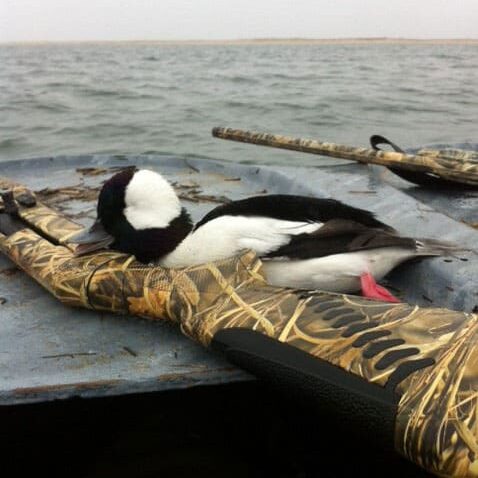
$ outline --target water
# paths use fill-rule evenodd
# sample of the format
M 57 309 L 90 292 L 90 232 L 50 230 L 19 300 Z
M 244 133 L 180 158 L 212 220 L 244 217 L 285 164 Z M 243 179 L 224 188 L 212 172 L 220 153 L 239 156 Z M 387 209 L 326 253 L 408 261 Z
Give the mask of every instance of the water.
M 213 138 L 210 133 L 212 126 L 227 126 L 299 136 L 347 144 L 366 145 L 370 134 L 383 134 L 404 147 L 436 143 L 457 143 L 477 140 L 478 100 L 478 45 L 220 45 L 180 45 L 172 46 L 130 43 L 24 46 L 0 45 L 0 161 L 48 155 L 87 153 L 139 153 L 166 152 L 207 156 L 237 162 L 314 164 L 319 160 L 313 156 L 224 141 Z

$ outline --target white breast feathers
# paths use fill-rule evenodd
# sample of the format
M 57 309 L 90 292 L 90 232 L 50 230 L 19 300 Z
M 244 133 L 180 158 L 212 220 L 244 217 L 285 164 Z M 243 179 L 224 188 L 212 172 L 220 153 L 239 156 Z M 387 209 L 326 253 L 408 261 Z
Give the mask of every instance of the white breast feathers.
M 246 249 L 252 249 L 260 256 L 271 252 L 288 243 L 291 236 L 307 233 L 311 233 L 319 229 L 323 224 L 315 223 L 288 221 L 265 217 L 227 216 L 221 216 L 204 224 L 191 234 L 171 253 L 161 260 L 161 264 L 166 267 L 181 267 L 201 264 L 234 256 Z

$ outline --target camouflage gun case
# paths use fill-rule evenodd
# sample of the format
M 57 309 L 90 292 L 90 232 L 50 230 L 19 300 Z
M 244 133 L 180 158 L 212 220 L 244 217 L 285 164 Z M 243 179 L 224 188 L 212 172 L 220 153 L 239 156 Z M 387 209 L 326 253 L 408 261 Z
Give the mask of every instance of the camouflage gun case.
M 374 164 L 384 166 L 408 181 L 418 184 L 432 187 L 472 188 L 478 188 L 478 154 L 473 151 L 453 150 L 437 150 L 423 149 L 414 154 L 408 154 L 400 148 L 382 136 L 374 135 L 370 138 L 371 149 L 367 148 L 355 147 L 320 141 L 231 128 L 215 127 L 212 131 L 213 136 L 222 139 L 314 154 L 336 158 L 341 158 L 367 164 Z M 389 144 L 395 151 L 384 151 L 379 148 L 379 144 Z
M 406 304 L 386 304 L 348 295 L 275 288 L 266 285 L 259 259 L 252 253 L 216 263 L 176 270 L 141 264 L 131 256 L 110 251 L 82 257 L 73 256 L 74 246 L 67 244 L 68 238 L 81 227 L 53 210 L 31 199 L 31 195 L 21 187 L 15 187 L 20 225 L 16 231 L 0 235 L 0 250 L 64 304 L 176 322 L 185 334 L 204 345 L 223 352 L 230 361 L 258 376 L 298 390 L 312 397 L 320 406 L 393 443 L 398 452 L 427 470 L 441 476 L 478 476 L 478 350 L 475 346 L 478 332 L 478 315 L 437 308 L 422 308 Z M 8 218 L 5 210 L 0 216 L 0 226 Z

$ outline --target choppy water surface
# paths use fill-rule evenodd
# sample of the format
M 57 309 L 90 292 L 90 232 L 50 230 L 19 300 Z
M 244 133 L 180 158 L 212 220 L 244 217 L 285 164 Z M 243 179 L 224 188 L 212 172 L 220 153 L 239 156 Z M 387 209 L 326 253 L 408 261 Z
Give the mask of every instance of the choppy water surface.
M 311 45 L 168 46 L 149 44 L 86 44 L 80 45 L 0 46 L 0 161 L 47 155 L 89 153 L 121 153 L 168 152 L 200 155 L 240 162 L 251 162 L 312 164 L 318 160 L 312 156 L 222 141 L 211 137 L 210 131 L 213 126 L 230 126 L 365 146 L 371 133 L 384 134 L 402 146 L 477 141 L 478 99 L 478 47 L 474 45 Z

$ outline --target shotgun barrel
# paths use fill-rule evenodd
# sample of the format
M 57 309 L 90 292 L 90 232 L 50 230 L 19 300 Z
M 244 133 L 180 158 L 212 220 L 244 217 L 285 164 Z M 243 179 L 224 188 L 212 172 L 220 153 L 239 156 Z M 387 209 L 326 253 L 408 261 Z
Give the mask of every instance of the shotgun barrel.
M 466 152 L 459 154 L 450 154 L 433 151 L 424 151 L 420 154 L 415 155 L 397 152 L 383 151 L 367 148 L 349 146 L 315 140 L 229 128 L 215 127 L 212 131 L 213 136 L 223 139 L 320 155 L 351 160 L 363 163 L 380 165 L 395 169 L 400 169 L 420 173 L 427 173 L 452 182 L 474 187 L 478 187 L 478 154 L 471 152 Z

